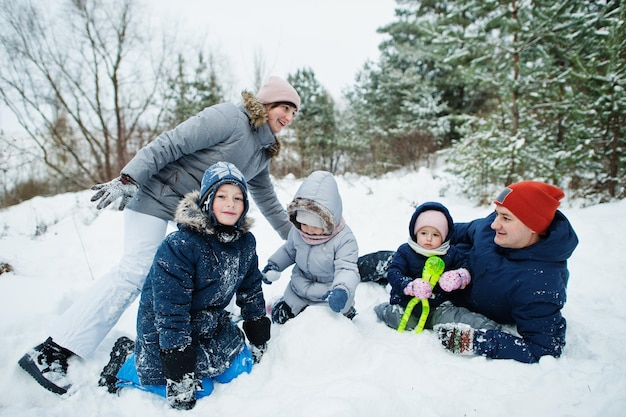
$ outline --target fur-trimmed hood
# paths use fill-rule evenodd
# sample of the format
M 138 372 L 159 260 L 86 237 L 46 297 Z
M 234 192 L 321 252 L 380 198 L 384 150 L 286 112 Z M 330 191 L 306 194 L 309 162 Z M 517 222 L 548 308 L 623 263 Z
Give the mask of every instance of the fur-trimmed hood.
M 337 184 L 332 174 L 326 171 L 315 171 L 306 178 L 296 193 L 293 200 L 287 207 L 287 211 L 291 222 L 300 230 L 301 224 L 296 220 L 297 210 L 303 210 L 315 214 L 321 218 L 325 235 L 331 235 L 340 222 L 342 217 L 342 203 Z
M 268 121 L 268 115 L 266 106 L 259 101 L 254 94 L 248 91 L 243 91 L 241 94 L 242 98 L 242 102 L 244 107 L 248 112 L 250 116 L 251 124 L 256 128 L 258 128 Z
M 257 99 L 255 95 L 248 91 L 244 91 L 241 93 L 242 99 L 242 104 L 249 114 L 251 124 L 256 130 L 266 123 L 268 119 L 268 114 L 266 106 Z M 266 150 L 271 158 L 277 157 L 280 153 L 281 145 L 279 140 L 274 134 L 275 143 Z
M 216 233 L 215 227 L 211 223 L 211 219 L 200 208 L 198 204 L 200 193 L 199 191 L 193 191 L 184 196 L 178 206 L 175 215 L 174 221 L 179 224 L 206 235 L 212 235 Z M 253 218 L 245 217 L 240 230 L 243 234 L 249 232 L 253 224 Z

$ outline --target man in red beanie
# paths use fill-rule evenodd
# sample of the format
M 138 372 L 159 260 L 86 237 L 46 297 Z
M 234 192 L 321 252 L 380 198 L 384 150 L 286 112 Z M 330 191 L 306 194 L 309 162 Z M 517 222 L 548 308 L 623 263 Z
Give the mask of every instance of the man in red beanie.
M 560 356 L 565 345 L 566 321 L 561 314 L 566 298 L 566 289 L 569 276 L 567 261 L 578 244 L 578 238 L 567 218 L 557 209 L 564 194 L 560 188 L 541 182 L 523 181 L 507 186 L 495 200 L 495 212 L 485 218 L 454 225 L 451 244 L 469 244 L 468 261 L 473 281 L 466 289 L 455 293 L 451 301 L 444 303 L 433 312 L 433 324 L 444 347 L 457 354 L 476 354 L 496 359 L 512 359 L 527 363 L 538 362 L 543 355 Z M 502 325 L 515 325 L 519 336 L 502 331 Z

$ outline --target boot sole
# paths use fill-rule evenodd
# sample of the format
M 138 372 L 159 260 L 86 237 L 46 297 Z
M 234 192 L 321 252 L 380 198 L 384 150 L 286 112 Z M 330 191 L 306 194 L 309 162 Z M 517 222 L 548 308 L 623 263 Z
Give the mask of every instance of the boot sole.
M 110 353 L 110 359 L 101 372 L 99 382 L 98 380 L 98 385 L 107 387 L 108 392 L 114 394 L 118 392 L 121 388 L 116 386 L 117 378 L 116 376 L 119 371 L 128 358 L 133 352 L 135 343 L 130 339 L 124 336 L 116 341 Z
M 34 378 L 36 382 L 44 388 L 56 394 L 61 395 L 66 394 L 70 386 L 66 387 L 60 387 L 56 385 L 49 380 L 44 377 L 37 366 L 31 358 L 30 355 L 26 354 L 18 361 L 19 366 L 33 378 Z

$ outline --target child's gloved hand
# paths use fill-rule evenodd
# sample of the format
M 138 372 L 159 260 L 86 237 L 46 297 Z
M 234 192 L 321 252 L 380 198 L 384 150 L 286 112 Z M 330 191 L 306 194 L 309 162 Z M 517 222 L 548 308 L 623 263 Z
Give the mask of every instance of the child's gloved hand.
M 341 288 L 336 288 L 332 290 L 327 294 L 329 306 L 332 310 L 336 312 L 340 312 L 345 306 L 348 299 L 348 293 L 345 289 Z
M 410 282 L 404 289 L 404 294 L 415 297 L 419 299 L 427 299 L 431 297 L 432 293 L 432 288 L 430 283 L 420 278 L 419 278 Z
M 254 363 L 258 364 L 260 361 L 263 355 L 267 349 L 267 343 L 265 343 L 261 345 L 250 345 L 249 349 L 253 357 Z
M 271 331 L 271 323 L 269 318 L 264 316 L 256 319 L 243 321 L 243 329 L 250 343 L 250 349 L 255 363 L 259 363 L 264 353 L 267 349 L 267 343 L 271 336 L 270 329 Z
M 449 292 L 459 289 L 463 289 L 470 283 L 471 279 L 470 273 L 466 268 L 461 268 L 456 270 L 447 271 L 442 274 L 438 281 L 439 285 L 444 291 Z
M 266 284 L 271 285 L 273 281 L 277 281 L 280 277 L 281 273 L 276 265 L 272 263 L 269 263 L 263 268 L 262 273 L 262 281 Z
M 182 410 L 189 410 L 195 407 L 196 401 L 196 391 L 202 388 L 200 381 L 195 378 L 194 372 L 193 372 L 182 375 L 184 376 L 178 381 L 170 379 L 166 379 L 166 398 L 170 406 L 175 409 Z

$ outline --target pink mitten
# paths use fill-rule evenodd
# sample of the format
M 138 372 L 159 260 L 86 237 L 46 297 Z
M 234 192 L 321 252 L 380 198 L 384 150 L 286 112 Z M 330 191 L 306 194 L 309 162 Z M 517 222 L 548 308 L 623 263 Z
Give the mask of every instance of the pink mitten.
M 429 298 L 432 294 L 432 288 L 429 282 L 428 282 L 420 278 L 412 281 L 405 287 L 404 292 L 406 295 L 413 296 L 420 299 L 425 299 Z
M 465 268 L 461 268 L 456 270 L 447 271 L 442 274 L 438 282 L 440 287 L 446 292 L 450 292 L 454 290 L 461 289 L 465 288 L 471 280 L 470 272 Z

